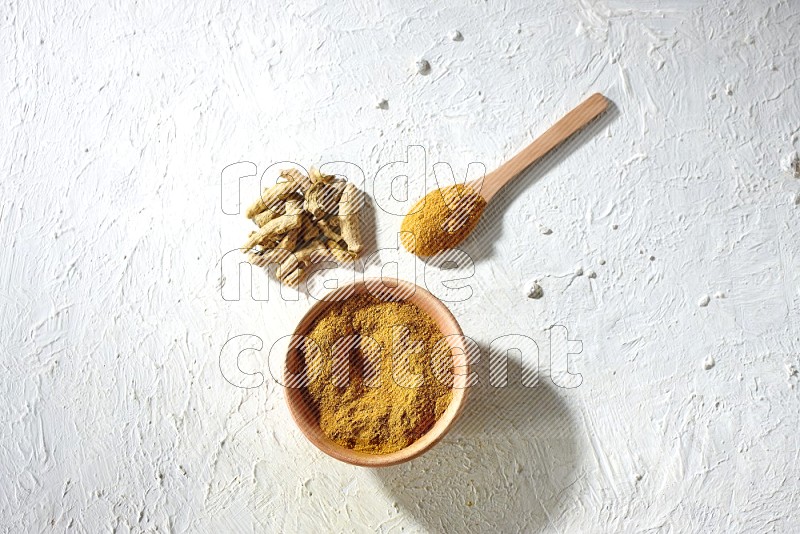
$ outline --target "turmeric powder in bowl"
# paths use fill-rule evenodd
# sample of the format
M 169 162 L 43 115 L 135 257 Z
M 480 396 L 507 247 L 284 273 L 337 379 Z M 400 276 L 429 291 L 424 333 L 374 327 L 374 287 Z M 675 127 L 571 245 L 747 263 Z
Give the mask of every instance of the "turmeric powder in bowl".
M 422 437 L 445 412 L 453 396 L 452 383 L 448 384 L 442 371 L 452 359 L 449 346 L 433 319 L 415 304 L 407 301 L 383 301 L 365 292 L 332 304 L 314 320 L 306 337 L 304 355 L 306 369 L 314 366 L 309 345 L 318 347 L 318 375 L 304 388 L 305 404 L 314 411 L 322 433 L 336 443 L 349 449 L 379 455 L 399 451 Z

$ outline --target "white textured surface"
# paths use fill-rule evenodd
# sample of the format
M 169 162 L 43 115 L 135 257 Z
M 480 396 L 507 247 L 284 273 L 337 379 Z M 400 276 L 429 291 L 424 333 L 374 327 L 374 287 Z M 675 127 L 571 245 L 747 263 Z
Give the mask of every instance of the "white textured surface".
M 794 1 L 477 2 L 439 7 L 413 0 L 396 4 L 319 6 L 306 0 L 270 5 L 186 2 L 170 8 L 154 3 L 17 2 L 0 7 L 0 140 L 0 317 L 1 525 L 11 531 L 262 531 L 428 531 L 497 529 L 558 532 L 704 531 L 798 532 L 800 329 L 800 184 L 785 161 L 800 148 L 800 5 Z M 225 341 L 238 334 L 258 334 L 266 345 L 290 331 L 309 301 L 225 302 L 218 291 L 221 254 L 240 244 L 246 222 L 220 211 L 220 172 L 230 163 L 249 159 L 262 171 L 273 161 L 353 161 L 373 177 L 379 166 L 404 157 L 406 145 L 425 145 L 429 164 L 447 160 L 461 176 L 471 160 L 495 167 L 594 90 L 608 94 L 616 110 L 507 191 L 463 249 L 476 259 L 472 298 L 451 307 L 466 332 L 485 347 L 497 334 L 528 334 L 546 350 L 547 327 L 562 323 L 584 346 L 572 367 L 584 376 L 578 389 L 557 389 L 544 375 L 539 387 L 477 392 L 459 426 L 437 448 L 413 463 L 379 472 L 350 467 L 321 456 L 294 428 L 275 383 L 248 390 L 232 387 L 221 375 L 218 356 Z M 377 211 L 378 245 L 392 247 L 401 217 Z M 523 292 L 536 278 L 545 297 L 530 301 Z M 241 365 L 264 370 L 267 360 L 249 355 Z M 419 57 L 431 62 L 427 77 L 414 72 Z M 573 278 L 576 265 L 597 275 Z

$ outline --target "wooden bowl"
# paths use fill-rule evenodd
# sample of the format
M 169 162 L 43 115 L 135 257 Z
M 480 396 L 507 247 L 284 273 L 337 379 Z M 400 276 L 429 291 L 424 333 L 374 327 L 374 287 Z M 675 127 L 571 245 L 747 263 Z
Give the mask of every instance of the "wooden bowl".
M 467 349 L 461 328 L 446 306 L 428 291 L 410 282 L 393 280 L 389 283 L 398 285 L 389 288 L 379 279 L 368 279 L 338 288 L 316 303 L 301 320 L 294 332 L 294 336 L 303 336 L 308 334 L 315 319 L 336 302 L 367 292 L 382 300 L 406 301 L 415 304 L 431 317 L 443 334 L 448 337 L 453 357 L 453 393 L 451 402 L 442 415 L 424 435 L 406 447 L 392 453 L 376 454 L 346 448 L 327 437 L 320 428 L 315 411 L 308 403 L 302 387 L 284 387 L 286 401 L 295 422 L 306 437 L 323 452 L 339 460 L 355 465 L 369 467 L 380 467 L 398 464 L 412 459 L 424 453 L 437 443 L 449 430 L 461 412 L 465 401 L 467 379 L 469 372 Z M 284 372 L 284 384 L 291 384 L 289 369 L 299 369 L 303 361 L 299 344 L 290 342 Z

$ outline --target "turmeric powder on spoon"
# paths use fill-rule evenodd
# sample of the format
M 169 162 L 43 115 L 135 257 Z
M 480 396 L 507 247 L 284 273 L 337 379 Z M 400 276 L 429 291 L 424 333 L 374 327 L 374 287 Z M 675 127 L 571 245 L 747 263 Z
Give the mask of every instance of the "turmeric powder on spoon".
M 463 241 L 478 223 L 486 205 L 486 200 L 470 186 L 458 184 L 440 189 L 433 190 L 417 202 L 411 209 L 401 223 L 401 244 L 410 252 L 419 256 L 431 256 L 441 251 L 453 248 Z

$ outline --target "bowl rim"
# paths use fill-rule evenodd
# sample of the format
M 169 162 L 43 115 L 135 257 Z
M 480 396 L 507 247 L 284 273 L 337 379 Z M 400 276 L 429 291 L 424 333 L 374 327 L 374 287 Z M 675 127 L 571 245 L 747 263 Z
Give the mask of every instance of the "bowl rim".
M 449 405 L 429 430 L 418 439 L 400 450 L 385 454 L 375 454 L 346 448 L 323 435 L 318 425 L 311 424 L 309 414 L 301 412 L 302 400 L 302 388 L 292 388 L 285 385 L 290 382 L 288 364 L 296 358 L 299 348 L 290 343 L 285 357 L 283 370 L 284 386 L 284 397 L 293 420 L 306 438 L 321 451 L 336 459 L 353 465 L 365 467 L 382 467 L 394 465 L 414 459 L 429 450 L 444 437 L 462 413 L 468 390 L 466 384 L 470 371 L 468 354 L 464 334 L 458 322 L 446 305 L 426 289 L 414 283 L 402 279 L 373 277 L 366 278 L 340 286 L 327 293 L 307 310 L 294 329 L 292 336 L 303 335 L 314 320 L 329 307 L 339 301 L 366 292 L 373 293 L 371 287 L 380 287 L 382 292 L 379 298 L 384 295 L 412 302 L 418 305 L 420 300 L 436 309 L 439 319 L 427 310 L 423 309 L 442 329 L 442 322 L 447 323 L 446 334 L 454 360 L 453 364 L 460 372 L 454 376 L 460 380 L 462 387 L 453 387 L 453 396 Z M 386 286 L 389 281 L 395 286 Z M 411 290 L 410 297 L 405 295 Z

